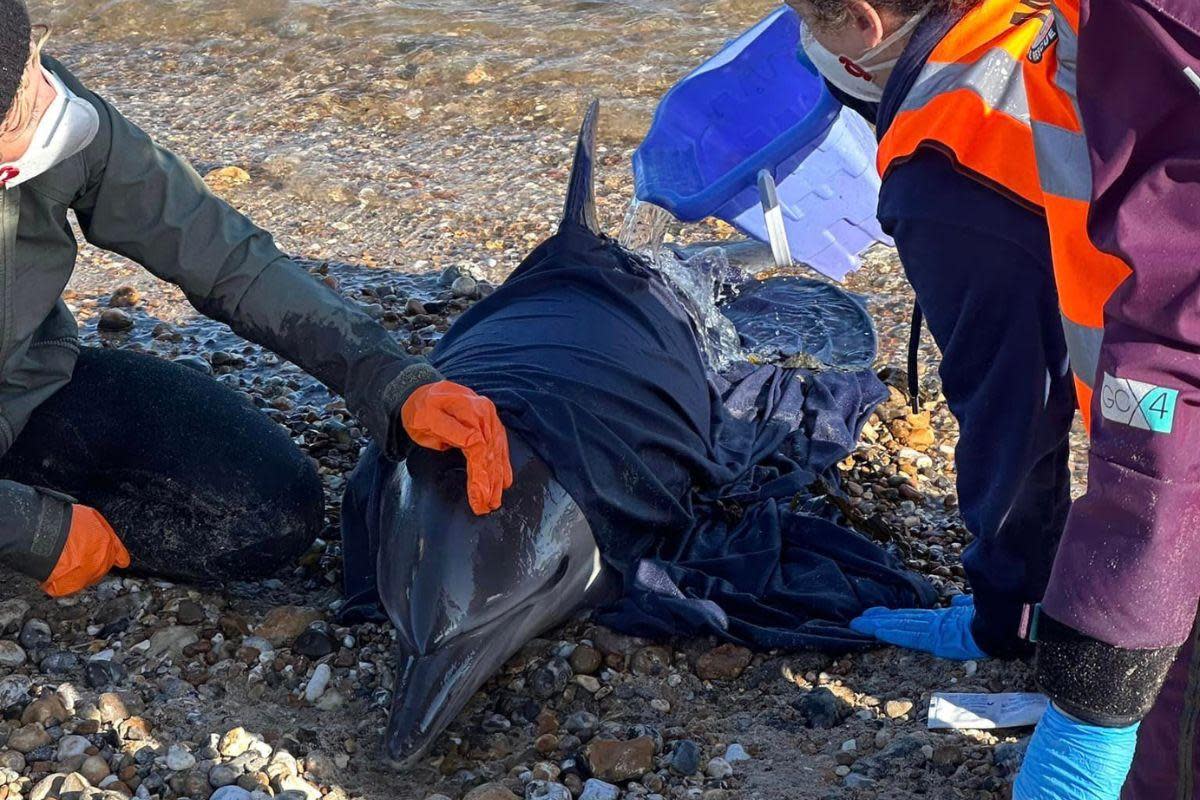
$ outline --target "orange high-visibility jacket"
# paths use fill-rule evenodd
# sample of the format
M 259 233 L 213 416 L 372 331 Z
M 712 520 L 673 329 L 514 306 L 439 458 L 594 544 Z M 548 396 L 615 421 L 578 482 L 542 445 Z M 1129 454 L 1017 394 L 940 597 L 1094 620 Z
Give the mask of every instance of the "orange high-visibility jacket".
M 1103 332 L 1103 304 L 1131 271 L 1121 260 L 1096 248 L 1088 238 L 1086 226 L 1091 186 L 1090 162 L 1074 97 L 1079 0 L 1060 0 L 1055 8 L 1049 0 L 984 0 L 953 27 L 932 52 L 879 145 L 878 166 L 881 176 L 913 155 L 919 147 L 934 147 L 982 182 L 1045 214 L 1048 224 L 1062 319 L 1081 410 L 1087 423 Z

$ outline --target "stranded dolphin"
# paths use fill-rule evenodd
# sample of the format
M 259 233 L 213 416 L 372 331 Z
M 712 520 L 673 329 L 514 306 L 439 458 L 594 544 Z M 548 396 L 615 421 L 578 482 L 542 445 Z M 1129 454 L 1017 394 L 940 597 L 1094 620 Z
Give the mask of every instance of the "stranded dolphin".
M 461 457 L 419 449 L 393 471 L 381 493 L 381 519 L 388 520 L 390 529 L 380 537 L 378 581 L 382 603 L 397 632 L 397 681 L 386 736 L 386 753 L 403 768 L 418 760 L 488 678 L 530 639 L 567 619 L 581 608 L 614 600 L 616 581 L 603 565 L 597 543 L 580 507 L 553 477 L 550 469 L 521 439 L 509 433 L 515 481 L 499 511 L 480 518 L 472 514 L 463 499 L 464 471 Z M 598 107 L 594 102 L 587 114 L 578 143 L 563 222 L 596 231 L 593 187 L 594 145 Z
M 580 133 L 563 218 L 556 234 L 538 246 L 495 292 L 461 315 L 429 357 L 441 374 L 493 400 L 509 433 L 515 480 L 499 511 L 477 518 L 467 508 L 462 455 L 414 449 L 401 466 L 368 449 L 348 484 L 342 516 L 348 595 L 377 595 L 397 633 L 397 676 L 385 742 L 388 755 L 403 767 L 419 760 L 485 681 L 529 640 L 585 607 L 609 607 L 610 620 L 650 633 L 714 633 L 736 641 L 807 648 L 845 649 L 870 642 L 844 625 L 868 606 L 929 605 L 934 594 L 876 545 L 836 525 L 815 498 L 798 509 L 795 499 L 853 449 L 858 427 L 887 391 L 869 369 L 819 374 L 740 363 L 738 373 L 715 374 L 703 353 L 696 311 L 650 260 L 624 248 L 598 231 L 593 190 L 597 105 L 592 104 Z M 862 321 L 874 346 L 869 319 L 855 306 L 837 318 Z M 753 284 L 742 293 L 762 306 L 769 299 Z M 351 590 L 352 574 L 373 586 Z

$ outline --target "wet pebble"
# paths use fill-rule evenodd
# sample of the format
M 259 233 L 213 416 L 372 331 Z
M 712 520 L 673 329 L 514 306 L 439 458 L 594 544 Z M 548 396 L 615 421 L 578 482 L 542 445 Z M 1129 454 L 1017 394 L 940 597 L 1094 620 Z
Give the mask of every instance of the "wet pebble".
M 98 326 L 99 330 L 107 332 L 120 332 L 128 330 L 134 326 L 134 322 L 131 316 L 125 311 L 119 308 L 108 308 L 101 312 L 98 319 Z
M 140 292 L 133 286 L 126 285 L 118 288 L 111 295 L 108 302 L 109 307 L 114 308 L 124 308 L 131 307 L 140 302 L 141 298 Z
M 593 675 L 599 671 L 603 664 L 602 655 L 597 649 L 585 644 L 581 644 L 573 649 L 569 659 L 569 663 L 573 671 L 578 675 Z
M 670 756 L 669 766 L 672 771 L 683 776 L 692 776 L 700 770 L 701 749 L 697 743 L 691 740 L 682 740 L 677 742 Z
M 206 615 L 203 607 L 197 603 L 189 600 L 185 600 L 179 603 L 176 612 L 176 618 L 179 624 L 188 626 L 197 625 L 205 621 Z
M 213 375 L 213 367 L 208 361 L 198 356 L 190 355 L 174 359 L 174 363 L 205 375 Z
M 530 688 L 535 697 L 542 699 L 548 699 L 561 693 L 571 679 L 572 675 L 570 664 L 563 658 L 555 657 L 534 672 L 530 678 Z
M 474 296 L 478 289 L 477 281 L 472 277 L 464 275 L 454 280 L 450 288 L 454 296 L 460 298 L 469 298 Z

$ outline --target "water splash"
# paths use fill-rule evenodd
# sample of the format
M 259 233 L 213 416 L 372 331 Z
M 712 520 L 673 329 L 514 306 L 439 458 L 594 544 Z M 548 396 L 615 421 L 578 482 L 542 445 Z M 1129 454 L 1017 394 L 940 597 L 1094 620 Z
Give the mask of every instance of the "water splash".
M 735 287 L 741 284 L 743 278 L 729 262 L 722 248 L 712 246 L 684 260 L 669 250 L 660 251 L 652 264 L 666 280 L 690 317 L 710 367 L 719 373 L 749 359 L 741 344 L 741 338 L 733 323 L 720 311 L 719 304 L 730 297 Z
M 643 254 L 652 260 L 656 258 L 665 238 L 667 228 L 674 219 L 670 212 L 656 205 L 635 199 L 630 202 L 617 242 L 626 249 Z
M 710 367 L 718 373 L 747 358 L 738 331 L 717 306 L 733 296 L 736 287 L 744 283 L 747 275 L 732 265 L 721 247 L 706 248 L 685 258 L 663 245 L 667 228 L 674 219 L 669 212 L 657 206 L 634 199 L 630 204 L 618 240 L 623 247 L 643 255 L 668 284 L 690 318 Z

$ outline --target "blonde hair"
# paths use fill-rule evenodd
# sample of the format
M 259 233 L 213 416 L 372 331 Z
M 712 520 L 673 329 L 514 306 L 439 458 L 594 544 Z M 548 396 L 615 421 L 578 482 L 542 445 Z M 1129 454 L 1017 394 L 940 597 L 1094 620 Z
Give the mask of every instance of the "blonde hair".
M 25 130 L 34 116 L 37 96 L 35 77 L 40 64 L 41 51 L 50 34 L 50 28 L 46 25 L 33 26 L 29 57 L 26 64 L 24 75 L 7 114 L 0 122 L 0 138 L 10 137 Z

